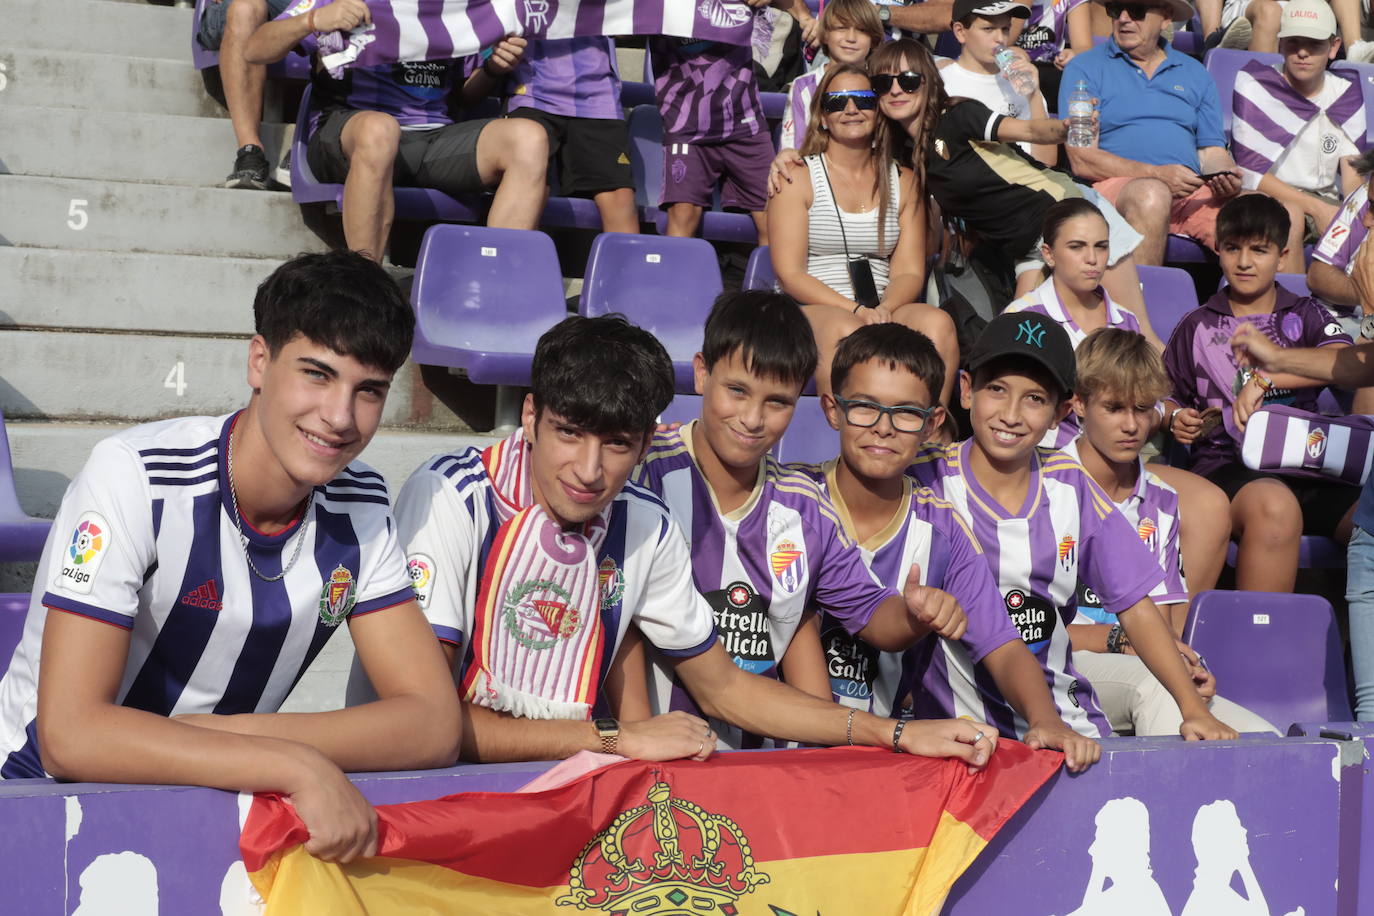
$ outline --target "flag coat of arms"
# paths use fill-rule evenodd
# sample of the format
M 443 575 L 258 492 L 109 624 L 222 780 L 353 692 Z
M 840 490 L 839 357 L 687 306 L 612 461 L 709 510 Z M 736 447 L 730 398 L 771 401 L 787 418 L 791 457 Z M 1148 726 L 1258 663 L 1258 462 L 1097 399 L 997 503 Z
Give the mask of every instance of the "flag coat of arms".
M 797 914 L 927 914 L 936 912 L 956 879 L 1018 808 L 1059 769 L 1063 755 L 1003 740 L 985 771 L 970 775 L 962 762 L 892 754 L 872 747 L 719 754 L 704 763 L 623 761 L 546 790 L 528 793 L 464 793 L 430 801 L 379 806 L 378 856 L 341 866 L 314 859 L 301 845 L 309 836 L 292 808 L 276 796 L 258 796 L 246 820 L 240 844 L 249 875 L 267 903 L 267 915 L 318 911 L 336 916 L 428 912 L 528 914 L 716 914 L 722 916 Z

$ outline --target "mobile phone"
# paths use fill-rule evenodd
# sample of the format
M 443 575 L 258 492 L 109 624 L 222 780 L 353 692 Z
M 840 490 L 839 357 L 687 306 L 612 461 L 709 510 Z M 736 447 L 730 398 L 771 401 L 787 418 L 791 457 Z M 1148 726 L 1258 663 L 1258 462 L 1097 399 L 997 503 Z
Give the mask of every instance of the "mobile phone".
M 1222 171 L 1203 173 L 1199 173 L 1198 176 L 1201 180 L 1206 181 L 1225 175 L 1237 175 L 1233 170 L 1224 170 Z
M 854 301 L 859 305 L 868 308 L 876 307 L 880 301 L 870 263 L 867 258 L 852 258 L 846 263 L 851 283 Z
M 1220 407 L 1212 406 L 1200 412 L 1200 417 L 1202 424 L 1197 434 L 1196 438 L 1201 439 L 1207 436 L 1223 423 L 1223 413 Z

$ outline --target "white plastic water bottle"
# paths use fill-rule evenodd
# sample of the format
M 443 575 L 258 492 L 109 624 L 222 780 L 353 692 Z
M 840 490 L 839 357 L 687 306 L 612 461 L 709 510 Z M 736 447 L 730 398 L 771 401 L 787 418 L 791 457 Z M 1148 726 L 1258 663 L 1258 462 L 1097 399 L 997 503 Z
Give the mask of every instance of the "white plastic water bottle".
M 994 58 L 1001 74 L 1008 82 L 1016 93 L 1024 97 L 1029 97 L 1035 88 L 1031 75 L 1023 70 L 1013 70 L 1010 66 L 1018 60 L 1017 55 L 1010 49 L 1003 45 L 999 44 L 994 48 Z
M 1067 136 L 1065 142 L 1067 147 L 1096 147 L 1098 139 L 1098 127 L 1093 118 L 1096 108 L 1092 95 L 1087 89 L 1085 81 L 1080 80 L 1068 97 L 1068 109 L 1066 113 L 1069 121 Z

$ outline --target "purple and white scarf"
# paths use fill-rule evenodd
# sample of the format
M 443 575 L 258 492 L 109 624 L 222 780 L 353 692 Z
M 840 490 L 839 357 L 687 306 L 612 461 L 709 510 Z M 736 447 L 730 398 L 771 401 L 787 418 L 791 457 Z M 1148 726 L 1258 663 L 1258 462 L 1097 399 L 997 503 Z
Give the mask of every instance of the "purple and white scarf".
M 1253 189 L 1308 123 L 1322 111 L 1314 102 L 1298 93 L 1277 69 L 1257 61 L 1250 61 L 1237 73 L 1233 98 L 1232 151 L 1246 189 Z M 1329 72 L 1324 76 L 1346 84 L 1346 88 L 1324 111 L 1351 142 L 1362 149 L 1366 146 L 1366 123 L 1361 86 Z

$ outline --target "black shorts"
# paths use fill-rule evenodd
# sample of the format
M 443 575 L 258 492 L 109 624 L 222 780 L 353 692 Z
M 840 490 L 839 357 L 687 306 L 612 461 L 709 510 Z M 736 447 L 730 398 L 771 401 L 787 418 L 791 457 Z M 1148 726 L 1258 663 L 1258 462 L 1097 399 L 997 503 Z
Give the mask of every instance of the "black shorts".
M 529 106 L 512 109 L 507 117 L 529 119 L 540 123 L 547 131 L 551 161 L 556 161 L 561 196 L 589 198 L 601 192 L 635 187 L 628 152 L 628 129 L 625 120 L 582 118 L 548 113 Z
M 1302 514 L 1304 535 L 1331 537 L 1345 515 L 1358 499 L 1361 491 L 1360 487 L 1342 482 L 1284 475 L 1250 469 L 1239 462 L 1216 469 L 1207 478 L 1225 492 L 1232 501 L 1244 486 L 1252 481 L 1265 478 L 1273 478 L 1287 485 L 1297 499 Z
M 393 184 L 397 186 L 431 188 L 452 195 L 482 191 L 486 189 L 478 172 L 476 150 L 479 135 L 491 118 L 459 122 L 430 130 L 402 130 L 394 168 Z M 326 114 L 307 145 L 307 161 L 318 181 L 329 183 L 344 182 L 350 164 L 341 147 L 341 133 L 348 120 L 359 111 L 353 110 L 336 110 Z

